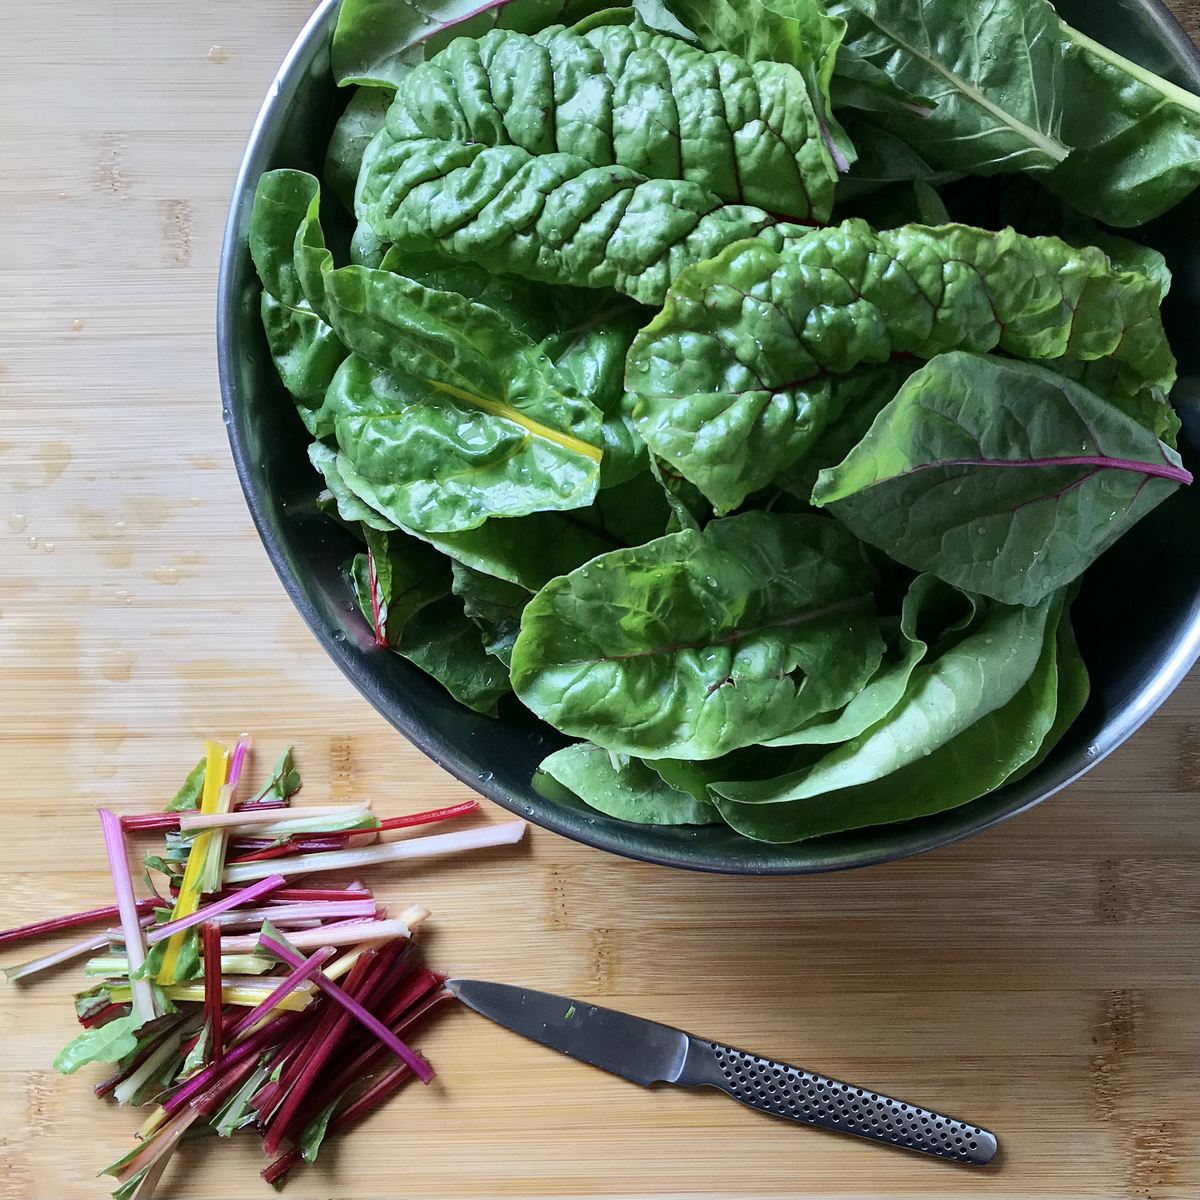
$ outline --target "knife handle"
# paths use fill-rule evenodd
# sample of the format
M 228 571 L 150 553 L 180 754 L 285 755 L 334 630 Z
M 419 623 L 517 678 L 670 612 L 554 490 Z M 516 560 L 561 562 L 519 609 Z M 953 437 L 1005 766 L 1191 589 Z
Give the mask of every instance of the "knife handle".
M 989 1131 L 921 1107 L 716 1042 L 692 1038 L 684 1075 L 676 1081 L 686 1086 L 706 1085 L 716 1087 L 748 1106 L 777 1116 L 933 1155 L 956 1162 L 980 1165 L 990 1162 L 997 1150 L 997 1139 Z

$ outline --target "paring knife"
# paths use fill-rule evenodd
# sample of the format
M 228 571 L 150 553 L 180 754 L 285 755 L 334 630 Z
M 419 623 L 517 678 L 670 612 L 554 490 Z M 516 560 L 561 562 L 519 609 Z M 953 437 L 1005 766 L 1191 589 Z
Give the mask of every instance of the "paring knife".
M 557 995 L 479 980 L 451 979 L 445 986 L 469 1007 L 514 1032 L 641 1085 L 663 1082 L 686 1087 L 712 1086 L 747 1105 L 767 1113 L 968 1164 L 986 1165 L 997 1152 L 997 1138 L 987 1130 L 915 1105 L 687 1033 L 667 1025 Z

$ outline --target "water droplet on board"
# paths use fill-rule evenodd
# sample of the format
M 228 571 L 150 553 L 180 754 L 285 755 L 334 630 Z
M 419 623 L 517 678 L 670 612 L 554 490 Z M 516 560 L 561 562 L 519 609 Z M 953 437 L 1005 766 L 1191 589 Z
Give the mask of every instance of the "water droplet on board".
M 30 536 L 28 539 L 28 544 L 29 548 L 34 549 L 38 548 L 39 543 L 39 539 L 35 536 Z
M 165 584 L 177 584 L 180 580 L 180 574 L 177 568 L 164 565 L 155 568 L 152 574 L 154 579 L 158 582 Z
M 48 553 L 53 553 L 55 549 L 55 543 L 51 541 L 48 541 L 42 544 L 43 550 Z
M 71 323 L 71 331 L 78 332 L 82 331 L 85 326 L 84 320 L 80 319 L 74 319 Z
M 13 511 L 8 518 L 8 524 L 10 529 L 14 532 L 21 532 L 27 527 L 27 518 L 25 514 Z
M 207 56 L 209 60 L 217 63 L 221 63 L 227 61 L 229 57 L 229 52 L 222 46 L 215 44 L 208 49 Z

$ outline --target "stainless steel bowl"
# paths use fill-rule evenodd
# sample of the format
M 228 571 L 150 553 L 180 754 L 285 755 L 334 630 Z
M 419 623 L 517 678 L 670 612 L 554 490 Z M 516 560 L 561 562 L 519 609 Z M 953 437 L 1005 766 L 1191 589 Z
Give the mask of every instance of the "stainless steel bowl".
M 350 599 L 341 568 L 354 550 L 348 535 L 314 509 L 318 481 L 305 456 L 306 436 L 274 372 L 258 319 L 258 285 L 245 243 L 255 186 L 262 171 L 285 166 L 320 172 L 328 136 L 347 98 L 330 79 L 328 50 L 337 0 L 325 0 L 309 20 L 280 68 L 254 125 L 236 183 L 221 257 L 217 332 L 223 405 L 236 467 L 259 534 L 294 604 L 335 662 L 371 703 L 433 760 L 500 805 L 580 842 L 639 859 L 694 869 L 747 874 L 805 873 L 870 865 L 948 844 L 1022 812 L 1070 784 L 1116 748 L 1152 714 L 1197 659 L 1200 643 L 1200 488 L 1185 489 L 1156 511 L 1091 570 L 1075 608 L 1080 644 L 1093 677 L 1093 699 L 1065 740 L 1039 768 L 1019 783 L 942 815 L 785 846 L 755 845 L 722 828 L 686 829 L 631 825 L 548 801 L 530 787 L 537 762 L 562 739 L 514 706 L 502 721 L 479 716 L 457 705 L 433 682 L 401 658 L 376 650 Z M 1183 409 L 1182 452 L 1193 465 L 1200 461 L 1200 256 L 1200 199 L 1194 198 L 1138 234 L 1166 253 L 1176 279 L 1164 313 L 1182 369 L 1176 399 Z M 1078 27 L 1191 89 L 1200 91 L 1200 54 L 1158 0 L 1117 0 L 1101 6 L 1061 0 L 1059 10 Z

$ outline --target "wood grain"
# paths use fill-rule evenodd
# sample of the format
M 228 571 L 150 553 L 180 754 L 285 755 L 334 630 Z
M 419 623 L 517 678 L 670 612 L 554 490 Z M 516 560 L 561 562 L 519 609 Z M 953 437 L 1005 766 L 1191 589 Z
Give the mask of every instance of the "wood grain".
M 428 1091 L 412 1090 L 287 1189 L 294 1200 L 328 1197 L 878 1197 L 929 1196 L 1193 1198 L 1200 1189 L 1200 677 L 1194 675 L 1131 744 L 1068 793 L 990 834 L 917 860 L 841 877 L 766 881 L 702 877 L 620 861 L 535 830 L 526 848 L 388 876 L 382 888 L 398 902 L 421 899 L 436 913 L 428 952 L 446 968 L 595 997 L 988 1123 L 1005 1146 L 995 1168 L 975 1174 L 770 1122 L 715 1095 L 648 1092 L 564 1061 L 465 1014 L 451 1014 L 422 1043 L 443 1074 Z M 168 798 L 208 735 L 256 734 L 259 767 L 289 739 L 299 746 L 307 799 L 371 797 L 390 813 L 462 798 L 466 790 L 411 748 L 349 688 L 294 615 L 254 535 L 229 461 L 214 372 L 213 297 L 221 223 L 245 135 L 267 81 L 310 8 L 308 0 L 147 5 L 137 0 L 6 0 L 0 25 L 0 218 L 4 306 L 0 333 L 0 925 L 103 902 L 109 891 L 93 808 L 148 809 Z M 0 993 L 0 1198 L 74 1200 L 108 1194 L 94 1172 L 127 1146 L 134 1114 L 92 1100 L 93 1075 L 62 1079 L 48 1065 L 72 1029 L 72 972 Z M 172 1199 L 266 1197 L 254 1142 L 189 1149 L 168 1178 Z M 1177 10 L 1200 33 L 1200 6 Z

